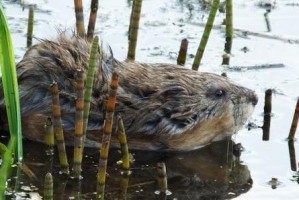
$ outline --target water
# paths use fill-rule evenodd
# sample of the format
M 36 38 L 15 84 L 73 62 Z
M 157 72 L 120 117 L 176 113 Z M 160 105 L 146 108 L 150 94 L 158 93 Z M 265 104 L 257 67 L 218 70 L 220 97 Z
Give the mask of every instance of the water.
M 136 152 L 133 173 L 130 179 L 129 199 L 155 199 L 160 198 L 153 194 L 158 188 L 154 181 L 156 174 L 154 167 L 158 161 L 165 160 L 168 170 L 170 195 L 167 199 L 215 199 L 219 198 L 252 199 L 297 199 L 299 194 L 297 182 L 293 176 L 298 176 L 298 172 L 291 171 L 287 139 L 295 106 L 298 97 L 299 71 L 299 44 L 293 44 L 274 39 L 250 35 L 246 36 L 240 32 L 235 32 L 233 43 L 231 66 L 252 66 L 266 64 L 283 64 L 285 68 L 241 71 L 229 71 L 221 66 L 224 43 L 224 29 L 213 29 L 199 70 L 219 73 L 226 72 L 229 78 L 256 91 L 259 97 L 259 102 L 250 121 L 262 127 L 263 121 L 264 90 L 271 88 L 275 90 L 273 97 L 273 116 L 271 120 L 270 141 L 262 141 L 262 129 L 255 129 L 248 131 L 245 127 L 233 138 L 236 143 L 241 143 L 244 148 L 240 158 L 233 156 L 231 151 L 224 147 L 226 143 L 216 144 L 202 150 L 183 154 L 164 155 L 141 152 Z M 188 58 L 187 63 L 191 65 L 200 39 L 204 28 L 197 24 L 206 22 L 208 11 L 198 1 L 170 0 L 166 1 L 150 0 L 144 0 L 138 40 L 136 60 L 144 62 L 159 62 L 176 63 L 176 58 L 181 39 L 188 38 L 189 42 Z M 276 1 L 276 6 L 268 15 L 272 30 L 268 33 L 264 17 L 265 9 L 258 6 L 259 1 L 234 1 L 234 28 L 255 32 L 260 34 L 298 40 L 299 26 L 295 26 L 299 19 L 299 0 L 292 0 Z M 110 45 L 117 59 L 122 60 L 126 58 L 128 44 L 127 39 L 127 33 L 132 2 L 123 0 L 108 1 L 102 0 L 98 11 L 97 28 L 96 32 L 104 42 Z M 37 43 L 39 38 L 55 38 L 58 29 L 65 30 L 73 30 L 75 21 L 72 1 L 39 1 L 35 15 L 35 22 L 33 43 Z M 28 9 L 23 10 L 18 4 L 3 0 L 12 34 L 17 61 L 24 55 L 26 40 L 26 20 L 28 13 Z M 82 192 L 90 194 L 95 188 L 95 173 L 97 161 L 95 150 L 90 150 L 86 165 L 87 168 L 82 183 Z M 111 158 L 108 173 L 112 174 L 108 180 L 108 197 L 114 199 L 119 183 L 119 169 L 115 164 L 118 159 L 118 152 L 114 151 Z M 36 167 L 37 163 L 42 163 L 45 158 L 28 151 L 29 157 L 36 160 L 28 160 L 30 167 L 43 177 L 45 169 L 41 167 Z M 75 194 L 78 187 L 68 183 L 65 190 L 65 194 Z M 279 183 L 276 189 L 272 189 L 268 182 L 273 178 L 277 178 Z M 225 16 L 221 13 L 217 13 L 215 24 L 219 25 Z M 85 21 L 89 15 L 89 1 L 85 1 Z M 58 175 L 56 163 L 56 183 L 62 183 Z M 42 188 L 40 181 L 33 182 L 36 187 Z M 249 50 L 246 54 L 241 49 L 246 46 Z M 298 152 L 299 144 L 295 141 L 295 148 Z M 190 12 L 188 6 L 192 4 L 194 9 Z

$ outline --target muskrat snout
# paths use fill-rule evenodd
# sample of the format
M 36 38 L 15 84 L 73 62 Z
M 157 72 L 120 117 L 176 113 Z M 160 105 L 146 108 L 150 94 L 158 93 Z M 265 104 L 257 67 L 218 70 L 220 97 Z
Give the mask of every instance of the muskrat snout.
M 253 94 L 249 96 L 248 100 L 250 101 L 248 102 L 251 102 L 253 106 L 256 106 L 258 102 L 258 98 L 256 94 L 254 92 Z

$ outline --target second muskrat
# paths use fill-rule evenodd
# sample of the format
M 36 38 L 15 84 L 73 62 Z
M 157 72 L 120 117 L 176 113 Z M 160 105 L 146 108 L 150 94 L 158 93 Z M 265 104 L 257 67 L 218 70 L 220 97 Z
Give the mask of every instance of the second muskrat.
M 101 50 L 98 56 L 97 67 L 94 84 L 87 136 L 87 146 L 96 146 L 100 144 L 101 138 L 100 134 L 104 119 L 104 101 L 109 89 L 109 84 L 112 72 L 116 71 L 119 76 L 119 85 L 117 93 L 117 102 L 115 113 L 122 116 L 128 139 L 129 148 L 148 150 L 192 150 L 221 139 L 227 138 L 238 131 L 250 116 L 258 100 L 256 94 L 251 90 L 233 83 L 225 77 L 205 72 L 198 72 L 172 64 L 147 64 L 126 61 L 121 62 L 113 58 L 111 50 L 105 52 Z M 88 62 L 91 44 L 80 37 L 61 34 L 56 41 L 44 40 L 30 48 L 25 54 L 23 58 L 17 65 L 17 69 L 22 119 L 23 136 L 28 139 L 38 141 L 43 141 L 44 126 L 47 118 L 52 115 L 50 86 L 53 81 L 57 81 L 60 92 L 60 100 L 62 111 L 62 119 L 66 140 L 71 143 L 74 134 L 75 108 L 76 91 L 75 74 L 78 69 L 86 70 Z M 4 115 L 4 106 L 3 91 L 0 91 L 0 106 Z M 112 137 L 112 144 L 117 144 L 115 137 Z

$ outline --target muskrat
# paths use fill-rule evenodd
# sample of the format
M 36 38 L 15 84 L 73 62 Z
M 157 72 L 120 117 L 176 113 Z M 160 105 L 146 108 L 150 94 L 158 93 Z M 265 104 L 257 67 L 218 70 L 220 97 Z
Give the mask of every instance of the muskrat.
M 100 47 L 94 84 L 87 136 L 87 146 L 96 146 L 100 144 L 101 138 L 100 134 L 104 119 L 105 98 L 109 90 L 109 84 L 112 72 L 117 72 L 119 79 L 119 85 L 117 93 L 117 103 L 114 116 L 121 115 L 123 120 L 128 139 L 129 148 L 148 150 L 192 150 L 213 142 L 227 138 L 238 131 L 250 116 L 258 100 L 256 94 L 251 90 L 234 84 L 225 77 L 211 73 L 194 71 L 183 67 L 171 64 L 149 64 L 127 61 L 120 62 L 113 57 L 111 49 L 105 51 Z M 28 49 L 23 58 L 17 65 L 17 69 L 22 117 L 22 130 L 24 138 L 37 141 L 43 141 L 44 126 L 47 118 L 52 115 L 50 87 L 53 81 L 57 81 L 60 91 L 60 100 L 62 111 L 62 119 L 66 140 L 72 143 L 74 128 L 76 89 L 75 76 L 77 69 L 86 70 L 88 62 L 91 45 L 88 41 L 77 36 L 70 36 L 62 34 L 54 41 L 44 40 Z M 0 106 L 4 115 L 3 91 L 0 91 Z M 116 138 L 112 136 L 112 145 L 117 143 Z

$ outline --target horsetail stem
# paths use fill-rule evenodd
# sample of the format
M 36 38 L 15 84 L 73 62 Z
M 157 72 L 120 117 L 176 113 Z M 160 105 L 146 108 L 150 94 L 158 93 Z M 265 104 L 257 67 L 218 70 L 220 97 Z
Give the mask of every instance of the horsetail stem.
M 97 176 L 97 198 L 100 199 L 104 199 L 105 184 L 106 178 L 107 163 L 110 141 L 112 131 L 113 119 L 114 111 L 116 102 L 116 98 L 118 83 L 118 76 L 116 72 L 112 72 L 112 78 L 110 87 L 111 89 L 109 93 L 108 101 L 107 102 L 106 112 L 103 130 L 102 141 L 102 145 L 100 149 L 100 155 L 98 171 Z
M 299 118 L 299 100 L 298 98 L 297 103 L 295 109 L 294 115 L 293 118 L 291 127 L 290 132 L 288 138 L 290 140 L 294 140 L 294 138 L 296 131 Z
M 90 14 L 88 27 L 87 36 L 88 41 L 92 41 L 94 33 L 95 26 L 96 22 L 97 13 L 98 9 L 98 0 L 92 0 L 91 3 Z
M 54 153 L 53 149 L 55 142 L 54 136 L 53 123 L 51 117 L 49 117 L 46 119 L 45 128 L 45 134 L 44 141 L 47 146 L 48 149 L 47 150 L 49 154 L 53 155 Z
M 158 184 L 161 191 L 162 192 L 166 194 L 167 190 L 168 190 L 167 177 L 166 170 L 166 166 L 164 162 L 159 162 L 161 163 L 157 163 L 158 180 Z
M 88 124 L 88 119 L 90 108 L 90 104 L 92 93 L 93 84 L 94 80 L 95 72 L 96 61 L 98 51 L 98 47 L 99 39 L 97 35 L 93 40 L 92 46 L 90 54 L 89 63 L 87 73 L 86 81 L 85 86 L 84 97 L 84 101 L 83 120 L 83 147 L 81 148 L 84 148 L 84 143 L 85 141 Z
M 44 200 L 53 200 L 53 178 L 51 174 L 52 173 L 47 173 L 45 177 L 44 184 Z
M 53 118 L 54 134 L 55 134 L 58 151 L 60 164 L 62 173 L 67 174 L 69 173 L 69 165 L 67 159 L 66 151 L 65 147 L 64 136 L 62 125 L 61 116 L 61 110 L 59 98 L 58 86 L 56 82 L 53 82 L 51 85 L 52 102 Z
M 226 56 L 223 56 L 222 66 L 223 65 L 229 65 L 230 59 L 231 50 L 232 46 L 233 32 L 233 9 L 232 0 L 226 0 L 226 20 L 225 18 L 226 26 L 226 36 L 225 49 L 224 49 Z
M 76 178 L 80 178 L 80 176 L 82 169 L 81 167 L 83 155 L 83 118 L 84 98 L 84 71 L 79 69 L 78 71 L 77 69 L 76 80 L 76 84 L 77 94 L 76 105 L 75 126 L 74 148 L 73 163 L 73 176 Z
M 74 0 L 75 9 L 76 23 L 77 34 L 81 37 L 85 37 L 84 19 L 83 9 L 82 0 Z
M 130 167 L 129 153 L 128 148 L 127 140 L 125 131 L 122 118 L 119 116 L 118 115 L 117 122 L 117 136 L 120 144 L 122 157 L 122 168 L 126 171 L 128 171 Z
M 142 0 L 134 0 L 133 2 L 129 28 L 128 34 L 129 44 L 127 58 L 129 60 L 135 60 L 135 54 L 136 50 L 138 33 L 140 17 L 141 10 L 142 4 Z
M 211 8 L 210 11 L 207 22 L 205 26 L 203 34 L 198 48 L 194 60 L 192 67 L 192 69 L 198 71 L 203 55 L 210 33 L 213 26 L 214 21 L 218 7 L 219 3 L 219 0 L 213 0 L 213 3 Z
M 187 52 L 188 48 L 188 43 L 189 43 L 187 39 L 186 38 L 182 40 L 181 43 L 181 44 L 178 57 L 177 58 L 177 64 L 180 65 L 184 66 L 186 61 Z
M 27 47 L 30 47 L 32 44 L 33 31 L 34 19 L 34 7 L 31 5 L 30 4 L 29 11 L 28 21 L 27 34 Z
M 265 97 L 264 114 L 264 123 L 262 129 L 263 127 L 263 139 L 264 141 L 268 141 L 269 140 L 270 130 L 271 119 L 272 105 L 272 91 L 271 89 L 267 89 L 265 93 Z

